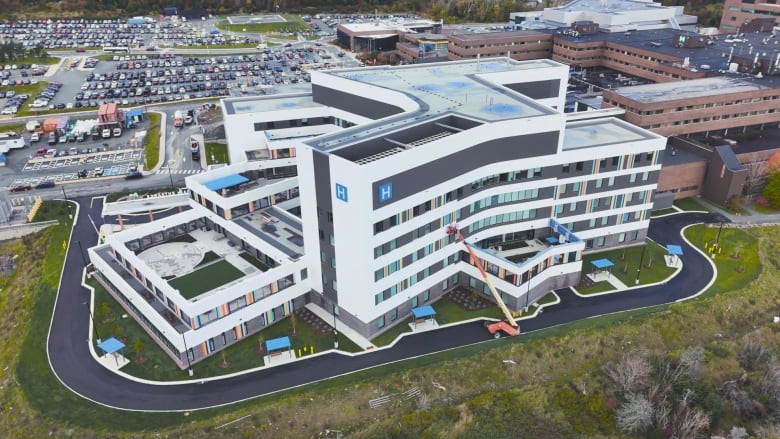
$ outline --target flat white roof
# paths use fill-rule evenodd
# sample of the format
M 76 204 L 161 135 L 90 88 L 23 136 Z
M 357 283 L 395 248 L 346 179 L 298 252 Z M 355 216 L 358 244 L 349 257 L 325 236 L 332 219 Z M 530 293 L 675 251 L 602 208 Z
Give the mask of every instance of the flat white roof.
M 737 93 L 741 93 L 772 88 L 757 83 L 737 78 L 719 77 L 708 78 L 641 85 L 614 89 L 616 93 L 638 102 L 649 103 L 684 100 L 708 96 Z
M 568 123 L 564 131 L 563 146 L 563 151 L 605 145 L 625 143 L 661 137 L 648 131 L 643 130 L 618 119 L 611 118 L 600 120 Z

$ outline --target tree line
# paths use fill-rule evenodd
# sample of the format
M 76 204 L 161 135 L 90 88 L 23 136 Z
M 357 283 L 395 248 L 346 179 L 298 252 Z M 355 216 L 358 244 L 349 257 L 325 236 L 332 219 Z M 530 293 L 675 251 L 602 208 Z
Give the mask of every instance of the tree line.
M 8 40 L 0 42 L 0 63 L 10 62 L 29 57 L 45 58 L 49 55 L 42 49 L 37 47 L 26 49 L 22 43 Z

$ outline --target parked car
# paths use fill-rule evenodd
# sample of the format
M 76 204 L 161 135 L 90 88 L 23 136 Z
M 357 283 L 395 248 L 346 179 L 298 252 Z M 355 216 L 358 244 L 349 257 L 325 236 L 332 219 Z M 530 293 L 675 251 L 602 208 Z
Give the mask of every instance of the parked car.
M 109 129 L 103 129 L 102 132 L 101 136 L 103 139 L 107 139 L 111 137 L 111 130 Z
M 30 142 L 36 142 L 40 141 L 40 135 L 36 132 L 31 135 Z
M 52 180 L 46 180 L 38 183 L 35 187 L 36 189 L 51 188 L 55 186 L 55 182 Z
M 104 172 L 104 171 L 102 167 L 97 167 L 96 169 L 95 167 L 94 174 L 96 176 L 102 176 Z
M 143 174 L 139 171 L 136 170 L 129 173 L 125 176 L 125 179 L 131 180 L 132 179 L 139 179 L 143 177 Z
M 18 185 L 14 186 L 9 189 L 9 192 L 15 192 L 28 191 L 32 189 L 32 186 L 28 184 L 24 184 L 26 185 Z

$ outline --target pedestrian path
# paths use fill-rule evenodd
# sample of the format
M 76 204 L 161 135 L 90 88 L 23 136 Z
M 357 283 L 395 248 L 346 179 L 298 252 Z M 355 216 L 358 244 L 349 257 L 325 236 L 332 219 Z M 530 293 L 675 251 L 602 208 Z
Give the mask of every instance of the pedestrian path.
M 602 272 L 587 274 L 587 277 L 596 283 L 603 281 L 606 281 L 612 285 L 617 291 L 623 291 L 628 289 L 629 287 L 625 284 L 618 278 L 610 273 L 605 271 L 600 271 Z
M 351 340 L 363 349 L 372 349 L 377 347 L 367 339 L 339 320 L 335 319 L 336 326 L 336 330 Z M 313 303 L 310 303 L 305 306 L 308 309 L 321 319 L 326 322 L 334 321 L 334 316 L 319 306 Z
M 159 174 L 163 174 L 184 175 L 188 175 L 197 174 L 205 171 L 202 169 L 176 169 L 170 170 L 162 168 L 152 173 L 156 175 Z

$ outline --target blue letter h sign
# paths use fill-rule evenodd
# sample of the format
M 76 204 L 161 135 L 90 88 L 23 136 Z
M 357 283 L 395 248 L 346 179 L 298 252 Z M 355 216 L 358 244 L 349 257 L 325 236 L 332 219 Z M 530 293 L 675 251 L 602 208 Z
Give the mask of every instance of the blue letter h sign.
M 336 183 L 335 185 L 336 197 L 341 200 L 345 202 L 348 202 L 348 192 L 346 187 L 340 184 Z

